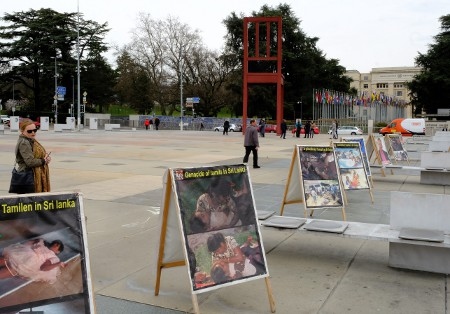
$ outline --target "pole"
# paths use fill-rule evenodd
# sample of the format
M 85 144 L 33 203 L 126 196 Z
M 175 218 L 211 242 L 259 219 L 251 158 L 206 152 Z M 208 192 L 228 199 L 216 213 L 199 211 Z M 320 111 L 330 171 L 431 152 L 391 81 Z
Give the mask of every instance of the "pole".
M 15 102 L 15 81 L 13 78 L 13 92 L 12 90 L 13 94 L 13 102 Z
M 80 50 L 79 30 L 79 0 L 77 0 L 77 127 L 79 132 L 80 130 L 81 117 L 80 110 L 80 55 L 79 48 Z
M 71 117 L 74 117 L 74 113 L 75 99 L 75 88 L 74 77 L 72 74 L 72 84 L 73 82 L 72 91 L 72 98 L 71 113 Z
M 302 96 L 300 102 L 301 109 L 300 118 L 301 116 L 301 121 L 303 121 L 303 115 L 302 111 L 303 113 L 303 109 Z
M 179 64 L 180 70 L 180 105 L 181 111 L 180 118 L 181 116 L 180 123 L 180 131 L 183 131 L 183 82 L 182 63 L 182 47 L 180 47 L 180 66 Z
M 55 112 L 55 116 L 54 114 L 55 120 L 55 124 L 57 124 L 58 105 L 57 98 L 57 75 L 58 77 L 57 70 L 57 53 L 56 51 L 55 58 L 55 75 L 54 73 L 55 81 L 55 94 L 54 98 Z

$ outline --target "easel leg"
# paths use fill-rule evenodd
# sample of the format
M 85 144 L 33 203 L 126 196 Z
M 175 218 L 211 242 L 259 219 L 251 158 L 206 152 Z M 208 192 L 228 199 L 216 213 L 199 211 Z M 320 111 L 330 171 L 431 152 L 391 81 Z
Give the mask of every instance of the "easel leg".
M 343 205 L 342 210 L 343 221 L 346 221 L 346 215 L 345 208 Z
M 374 203 L 374 199 L 373 194 L 370 188 L 369 191 L 372 203 L 373 204 Z
M 159 295 L 160 282 L 162 269 L 158 264 L 157 270 L 155 288 L 154 295 L 157 296 Z
M 273 295 L 270 281 L 269 277 L 266 277 L 265 280 L 268 296 L 270 306 L 272 314 L 273 313 L 275 313 L 276 309 L 275 307 L 275 303 Z
M 165 240 L 167 228 L 167 222 L 168 220 L 170 196 L 172 191 L 171 186 L 170 175 L 170 171 L 167 178 L 167 180 L 165 189 L 164 203 L 161 209 L 163 212 L 161 231 L 160 235 L 160 239 L 157 264 L 157 276 L 155 286 L 155 291 L 154 293 L 157 297 L 159 293 L 161 274 L 163 266 L 163 260 L 165 244 Z
M 192 300 L 194 311 L 194 313 L 198 314 L 200 313 L 199 309 L 197 296 L 196 294 L 192 294 Z

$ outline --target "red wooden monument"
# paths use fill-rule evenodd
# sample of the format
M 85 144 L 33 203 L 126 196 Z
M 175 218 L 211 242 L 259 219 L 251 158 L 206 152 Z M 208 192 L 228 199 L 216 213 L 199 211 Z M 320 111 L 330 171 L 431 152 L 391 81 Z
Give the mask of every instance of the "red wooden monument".
M 243 132 L 246 128 L 248 104 L 248 90 L 249 84 L 276 84 L 277 88 L 277 97 L 276 101 L 277 105 L 276 117 L 277 125 L 277 133 L 280 133 L 280 125 L 283 118 L 284 87 L 284 78 L 282 74 L 282 17 L 244 17 L 243 34 L 244 56 L 243 89 Z M 276 69 L 271 72 L 249 72 L 249 62 L 265 62 L 276 63 Z M 248 32 L 250 23 L 254 23 L 254 37 L 252 41 L 255 45 L 249 52 L 249 34 Z M 276 51 L 273 46 L 272 39 L 276 41 Z M 260 34 L 260 29 L 267 32 L 264 34 Z M 276 33 L 276 38 L 273 34 Z

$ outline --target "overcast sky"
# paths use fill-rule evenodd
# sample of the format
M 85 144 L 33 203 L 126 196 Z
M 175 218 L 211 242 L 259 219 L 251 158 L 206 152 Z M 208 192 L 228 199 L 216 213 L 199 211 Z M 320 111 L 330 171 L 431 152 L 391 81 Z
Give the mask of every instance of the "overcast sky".
M 164 19 L 170 16 L 179 18 L 180 22 L 188 24 L 193 30 L 198 29 L 205 45 L 211 49 L 220 49 L 224 42 L 223 37 L 227 31 L 222 22 L 232 11 L 249 17 L 252 11 L 257 11 L 265 4 L 274 7 L 281 3 L 289 4 L 296 17 L 301 21 L 300 27 L 308 36 L 320 38 L 317 45 L 328 57 L 340 60 L 340 64 L 350 70 L 357 70 L 361 72 L 369 72 L 372 68 L 383 67 L 414 66 L 414 60 L 418 53 L 426 53 L 430 44 L 434 42 L 433 37 L 441 31 L 439 17 L 450 14 L 450 0 L 308 0 L 281 1 L 233 0 L 190 0 L 186 1 L 176 0 L 125 0 L 2 0 L 0 8 L 1 17 L 5 13 L 24 11 L 31 9 L 50 8 L 59 12 L 76 12 L 78 7 L 84 18 L 101 23 L 107 22 L 111 30 L 105 41 L 111 44 L 122 45 L 129 42 L 130 32 L 137 25 L 136 19 L 139 12 L 149 13 L 154 19 Z

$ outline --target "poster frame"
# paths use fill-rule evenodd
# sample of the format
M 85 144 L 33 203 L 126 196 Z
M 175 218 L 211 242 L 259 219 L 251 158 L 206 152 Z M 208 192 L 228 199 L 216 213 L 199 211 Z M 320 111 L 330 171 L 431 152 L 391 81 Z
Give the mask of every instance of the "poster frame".
M 64 247 L 60 254 L 53 255 L 52 264 L 58 261 L 65 263 L 53 269 L 55 275 L 50 276 L 37 274 L 36 271 L 24 272 L 18 268 L 13 267 L 12 276 L 15 272 L 17 276 L 0 280 L 6 280 L 2 285 L 3 289 L 0 304 L 1 311 L 18 311 L 31 308 L 35 310 L 51 308 L 55 304 L 63 302 L 81 302 L 77 308 L 82 309 L 83 313 L 95 313 L 95 307 L 91 275 L 89 254 L 82 192 L 59 192 L 57 193 L 40 193 L 0 196 L 0 228 L 2 232 L 0 244 L 3 254 L 8 254 L 9 263 L 18 258 L 19 254 L 27 254 L 28 250 L 37 250 L 47 255 L 49 244 L 55 240 L 61 240 Z M 39 288 L 46 293 L 38 293 L 34 297 L 32 292 L 28 294 L 28 299 L 21 298 L 21 303 L 14 303 L 14 294 L 19 293 L 23 289 L 27 289 L 30 284 L 34 291 Z M 56 288 L 60 284 L 67 288 L 63 293 L 49 289 L 48 283 L 41 280 L 53 282 Z M 71 278 L 69 282 L 65 281 L 67 277 Z M 31 256 L 26 260 L 32 260 Z M 8 253 L 4 252 L 7 247 Z

